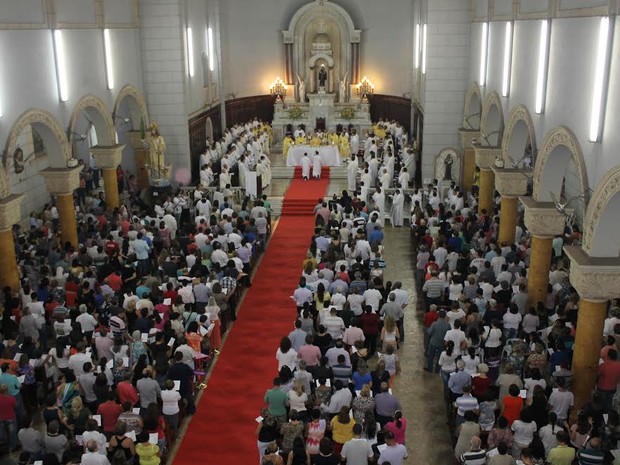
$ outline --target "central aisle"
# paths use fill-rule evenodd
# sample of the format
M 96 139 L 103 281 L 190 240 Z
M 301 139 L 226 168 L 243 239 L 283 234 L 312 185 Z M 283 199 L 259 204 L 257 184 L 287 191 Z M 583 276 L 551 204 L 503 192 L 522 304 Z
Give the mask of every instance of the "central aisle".
M 275 355 L 280 339 L 294 329 L 295 307 L 290 297 L 294 292 L 301 274 L 301 264 L 305 257 L 313 232 L 314 221 L 313 208 L 319 198 L 324 196 L 329 182 L 328 171 L 324 171 L 322 180 L 303 181 L 296 175 L 285 196 L 282 215 L 250 288 L 239 310 L 239 317 L 228 337 L 204 392 L 196 413 L 192 418 L 174 461 L 174 465 L 221 464 L 252 464 L 258 462 L 255 431 L 257 424 L 254 419 L 260 414 L 265 392 L 271 387 L 273 378 L 278 373 Z

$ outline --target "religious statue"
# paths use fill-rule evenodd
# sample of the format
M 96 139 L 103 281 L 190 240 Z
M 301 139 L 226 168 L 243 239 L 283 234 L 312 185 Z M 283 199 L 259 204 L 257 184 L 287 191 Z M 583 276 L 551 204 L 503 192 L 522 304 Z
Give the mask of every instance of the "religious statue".
M 164 179 L 168 180 L 170 178 L 171 170 L 171 165 L 165 165 L 164 155 L 166 148 L 166 144 L 164 139 L 160 134 L 156 121 L 152 121 L 150 125 L 150 130 L 143 142 L 144 147 L 148 150 L 149 154 L 148 161 L 151 181 Z
M 346 91 L 347 83 L 347 79 L 348 73 L 345 73 L 345 74 L 339 85 L 339 102 L 342 103 L 346 103 L 347 99 Z
M 318 74 L 319 88 L 325 88 L 328 75 L 324 65 L 321 65 L 320 69 Z
M 305 83 L 304 79 L 297 75 L 298 83 L 299 102 L 304 103 L 305 101 L 306 92 Z
M 444 180 L 448 180 L 448 181 L 452 180 L 452 165 L 454 161 L 451 154 L 448 154 L 444 160 L 445 171 L 444 172 Z

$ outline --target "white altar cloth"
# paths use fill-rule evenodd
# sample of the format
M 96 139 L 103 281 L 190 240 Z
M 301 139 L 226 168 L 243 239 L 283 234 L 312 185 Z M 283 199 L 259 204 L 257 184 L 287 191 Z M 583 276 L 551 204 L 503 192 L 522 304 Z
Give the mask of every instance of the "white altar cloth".
M 289 148 L 287 155 L 287 166 L 300 166 L 304 153 L 307 153 L 310 158 L 314 155 L 315 151 L 319 151 L 323 166 L 341 166 L 341 159 L 338 147 L 333 145 L 314 147 L 306 145 L 294 145 Z

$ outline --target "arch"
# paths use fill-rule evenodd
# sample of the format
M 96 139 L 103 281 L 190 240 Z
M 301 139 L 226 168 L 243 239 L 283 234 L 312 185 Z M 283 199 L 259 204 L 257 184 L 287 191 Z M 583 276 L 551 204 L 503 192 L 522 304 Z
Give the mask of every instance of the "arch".
M 299 28 L 305 30 L 309 22 L 314 18 L 316 13 L 324 14 L 344 26 L 346 26 L 346 29 L 341 28 L 341 30 L 345 30 L 349 33 L 347 39 L 349 43 L 360 43 L 360 38 L 361 30 L 357 30 L 351 17 L 345 9 L 335 3 L 329 2 L 326 3 L 315 1 L 305 5 L 298 9 L 290 20 L 288 29 L 283 32 L 285 43 L 293 43 Z
M 142 119 L 148 126 L 149 118 L 148 109 L 145 100 L 141 91 L 131 84 L 126 84 L 120 91 L 116 98 L 112 115 L 113 120 L 117 116 L 130 119 L 132 129 L 137 130 L 141 127 Z M 120 115 L 121 105 L 126 103 L 129 115 Z
M 617 220 L 620 216 L 620 165 L 608 171 L 597 186 L 588 205 L 583 228 L 583 236 L 582 249 L 591 257 L 620 257 L 620 236 L 617 230 Z
M 50 157 L 50 167 L 55 168 L 66 168 L 68 161 L 72 158 L 70 146 L 64 129 L 62 125 L 53 114 L 46 110 L 40 109 L 29 109 L 19 116 L 10 129 L 6 144 L 5 153 L 9 160 L 17 147 L 18 139 L 22 131 L 29 126 L 35 129 L 42 139 Z M 4 196 L 4 189 L 9 188 L 0 185 L 0 197 Z
M 559 198 L 564 180 L 566 169 L 572 158 L 577 168 L 576 174 L 579 179 L 581 192 L 587 196 L 589 189 L 585 162 L 580 144 L 572 131 L 568 127 L 560 126 L 550 131 L 544 139 L 536 161 L 534 172 L 533 195 L 534 200 L 552 202 L 549 192 L 552 192 Z M 584 198 L 586 205 L 588 199 Z
M 480 87 L 478 83 L 474 81 L 468 90 L 465 100 L 463 116 L 463 122 L 462 124 L 463 128 L 473 130 L 479 130 L 480 126 L 482 111 L 482 96 Z
M 88 115 L 88 119 L 92 121 L 97 133 L 98 145 L 109 146 L 116 144 L 116 134 L 114 122 L 111 115 L 104 102 L 98 97 L 89 94 L 81 98 L 76 104 L 73 110 L 68 131 L 68 138 L 72 147 L 74 142 L 75 132 L 80 114 L 84 111 Z
M 312 56 L 308 62 L 309 67 L 312 68 L 316 65 L 317 61 L 321 60 L 325 60 L 327 63 L 329 68 L 332 68 L 334 65 L 334 60 L 332 56 L 325 54 L 320 53 L 313 56 Z
M 537 148 L 535 130 L 529 110 L 523 105 L 518 105 L 510 111 L 507 125 L 504 131 L 502 142 L 502 157 L 505 162 L 517 162 L 522 158 L 527 144 L 528 136 L 532 150 L 532 158 L 536 160 Z M 514 154 L 520 154 L 519 158 L 515 158 Z
M 481 132 L 479 141 L 485 141 L 488 143 L 480 145 L 495 146 L 501 146 L 504 129 L 504 118 L 501 100 L 498 93 L 493 90 L 485 99 L 482 111 L 480 126 L 480 130 Z M 497 144 L 491 144 L 488 140 L 497 140 Z

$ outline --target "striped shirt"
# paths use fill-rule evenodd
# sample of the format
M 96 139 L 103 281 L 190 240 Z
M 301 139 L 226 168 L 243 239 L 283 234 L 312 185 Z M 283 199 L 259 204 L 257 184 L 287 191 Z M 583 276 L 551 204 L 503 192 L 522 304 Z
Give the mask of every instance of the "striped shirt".
M 422 290 L 425 292 L 428 298 L 439 298 L 443 294 L 445 285 L 443 281 L 437 278 L 432 278 L 425 282 Z
M 470 394 L 464 394 L 456 399 L 457 415 L 464 416 L 465 412 L 470 411 L 474 411 L 479 409 L 479 404 L 477 399 Z
M 465 453 L 461 455 L 460 460 L 463 465 L 484 465 L 486 462 L 486 451 L 482 449 L 477 451 L 470 451 Z
M 579 465 L 598 465 L 603 463 L 604 457 L 604 452 L 600 449 L 588 448 L 578 450 L 577 455 L 579 461 Z

